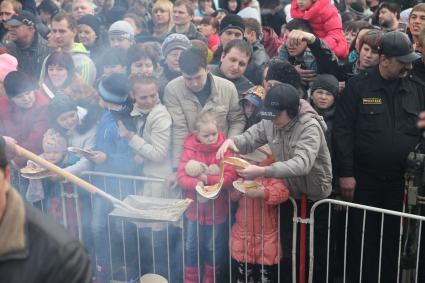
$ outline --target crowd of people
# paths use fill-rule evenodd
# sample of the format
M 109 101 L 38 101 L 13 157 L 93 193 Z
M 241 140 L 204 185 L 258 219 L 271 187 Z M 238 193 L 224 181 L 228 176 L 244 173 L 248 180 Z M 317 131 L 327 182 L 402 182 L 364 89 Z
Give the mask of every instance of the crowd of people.
M 107 1 L 85 0 L 3 0 L 0 4 L 0 127 L 0 145 L 7 143 L 10 171 L 0 151 L 0 177 L 14 186 L 0 185 L 0 273 L 11 277 L 11 282 L 33 282 L 13 274 L 4 263 L 17 260 L 34 262 L 36 255 L 62 246 L 27 246 L 22 230 L 9 232 L 12 221 L 48 228 L 33 211 L 35 207 L 66 228 L 70 237 L 58 230 L 54 236 L 77 249 L 61 282 L 108 282 L 112 277 L 135 283 L 143 274 L 155 272 L 174 282 L 228 282 L 231 273 L 231 282 L 291 282 L 292 214 L 288 198 L 293 197 L 299 205 L 304 197 L 310 206 L 320 199 L 333 198 L 398 211 L 403 208 L 407 156 L 420 141 L 425 105 L 425 4 L 414 1 L 312 0 L 275 1 L 247 0 L 131 0 Z M 341 240 L 349 242 L 347 272 L 351 282 L 378 282 L 397 282 L 400 219 L 385 217 L 382 259 L 379 244 L 381 215 L 371 213 L 366 222 L 362 213 L 350 212 L 348 237 L 339 237 L 344 227 L 332 223 L 331 246 L 327 246 L 329 210 L 325 207 L 315 214 L 314 282 L 326 282 L 327 248 L 331 257 L 341 258 Z M 41 179 L 26 177 L 20 170 L 40 166 L 13 151 L 14 142 L 81 178 L 86 171 L 166 179 L 162 182 L 133 182 L 127 179 L 94 176 L 89 180 L 100 189 L 120 199 L 130 195 L 170 199 L 189 198 L 193 201 L 184 214 L 182 223 L 150 223 L 135 225 L 108 218 L 113 206 L 103 198 L 90 194 L 66 181 L 63 176 L 51 173 Z M 224 164 L 223 188 L 215 200 L 202 197 L 195 188 L 218 183 L 220 178 L 220 159 L 232 156 L 240 157 L 251 162 L 245 170 Z M 38 274 L 43 282 L 59 282 L 44 274 L 59 272 L 53 265 L 32 269 L 31 274 Z M 241 192 L 232 184 L 252 179 L 265 189 Z M 71 237 L 79 237 L 91 255 L 93 276 L 83 250 Z M 341 276 L 340 259 L 331 270 L 331 277 Z M 331 212 L 336 219 L 344 217 L 336 210 Z M 423 267 L 418 276 L 425 280 Z M 67 249 L 62 258 L 73 252 Z

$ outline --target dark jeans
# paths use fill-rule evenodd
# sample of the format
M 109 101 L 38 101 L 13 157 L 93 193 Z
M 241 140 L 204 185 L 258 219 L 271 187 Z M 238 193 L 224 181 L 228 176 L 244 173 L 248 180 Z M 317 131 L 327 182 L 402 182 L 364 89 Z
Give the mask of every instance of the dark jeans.
M 184 238 L 185 236 L 185 266 L 190 267 L 197 267 L 202 268 L 204 263 L 217 268 L 220 269 L 223 258 L 225 255 L 225 246 L 228 245 L 228 237 L 225 232 L 227 223 L 225 222 L 220 224 L 210 225 L 202 225 L 191 221 L 186 218 L 184 227 L 185 231 Z M 200 266 L 197 265 L 199 261 Z M 197 237 L 199 232 L 199 238 Z M 198 250 L 199 252 L 199 258 L 198 255 Z
M 232 274 L 234 275 L 232 281 L 238 283 L 278 283 L 278 265 L 266 265 L 262 266 L 261 264 L 246 264 L 242 262 L 238 262 L 232 259 L 232 264 L 233 270 Z
M 380 282 L 397 282 L 397 275 L 400 223 L 400 217 L 385 215 L 383 219 L 384 222 L 382 238 L 382 251 L 380 245 L 380 241 L 382 214 L 374 212 L 366 212 L 366 218 L 364 236 L 363 258 L 362 271 L 362 282 L 378 282 L 379 260 L 380 251 L 382 253 L 381 262 Z M 395 180 L 384 180 L 368 179 L 364 178 L 357 178 L 357 186 L 354 198 L 354 202 L 361 204 L 397 211 L 402 211 L 404 187 L 402 178 Z M 360 269 L 363 220 L 364 214 L 362 210 L 356 209 L 351 209 L 349 224 L 349 252 L 347 270 L 353 282 L 359 282 Z

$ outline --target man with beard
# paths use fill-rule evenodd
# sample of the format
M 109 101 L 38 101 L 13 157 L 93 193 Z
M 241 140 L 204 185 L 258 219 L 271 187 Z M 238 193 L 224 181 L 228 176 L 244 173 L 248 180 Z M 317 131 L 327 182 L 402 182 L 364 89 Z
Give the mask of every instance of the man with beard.
M 420 132 L 416 127 L 417 115 L 424 109 L 425 84 L 421 81 L 408 73 L 412 68 L 412 62 L 419 58 L 406 34 L 399 32 L 388 32 L 383 37 L 378 49 L 380 55 L 379 65 L 350 79 L 338 103 L 334 127 L 334 142 L 341 194 L 347 199 L 353 199 L 357 203 L 397 211 L 402 211 L 404 187 L 404 177 L 407 156 L 420 140 Z M 397 274 L 398 238 L 400 227 L 400 219 L 396 217 L 386 216 L 384 221 L 382 247 L 382 262 L 379 256 L 379 232 L 381 225 L 381 215 L 376 213 L 367 213 L 365 227 L 363 255 L 363 282 L 377 282 L 378 270 L 385 271 L 380 274 L 382 282 L 395 282 Z M 353 282 L 359 281 L 360 260 L 362 241 L 363 213 L 358 210 L 352 212 L 350 238 L 349 238 L 351 250 L 349 269 Z
M 380 26 L 381 26 L 383 30 L 390 31 L 394 31 L 398 29 L 400 16 L 400 8 L 398 4 L 397 3 L 389 2 L 382 2 L 379 7 L 376 13 L 377 18 L 379 25 Z

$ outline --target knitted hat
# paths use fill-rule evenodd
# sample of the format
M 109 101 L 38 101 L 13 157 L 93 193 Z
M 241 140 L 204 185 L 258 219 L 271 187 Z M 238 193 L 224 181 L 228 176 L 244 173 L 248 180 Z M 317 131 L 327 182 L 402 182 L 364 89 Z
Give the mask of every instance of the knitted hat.
M 0 55 L 0 82 L 3 82 L 5 78 L 10 72 L 18 70 L 17 69 L 17 67 L 18 63 L 16 58 L 9 54 L 5 53 Z
M 331 93 L 331 94 L 335 96 L 338 94 L 339 86 L 338 81 L 335 76 L 328 74 L 322 74 L 317 76 L 315 80 L 313 82 L 311 88 L 311 93 L 318 89 L 322 89 L 327 91 Z
M 77 109 L 77 105 L 75 101 L 73 99 L 66 95 L 61 95 L 53 98 L 53 100 L 49 102 L 48 109 L 49 119 L 52 123 L 56 123 L 55 122 L 59 116 L 67 112 L 72 111 L 76 111 Z
M 58 132 L 57 132 L 53 129 L 48 129 L 44 135 L 43 138 L 42 143 L 43 151 L 46 152 L 50 152 L 54 151 L 57 152 L 66 152 L 67 150 L 67 143 L 65 138 Z
M 221 35 L 225 30 L 230 29 L 237 29 L 244 33 L 245 29 L 245 25 L 243 20 L 242 17 L 239 16 L 234 14 L 230 14 L 226 16 L 222 19 L 222 20 L 219 27 L 219 34 Z
M 185 50 L 191 47 L 191 43 L 187 36 L 186 36 L 182 34 L 175 33 L 167 36 L 164 41 L 162 45 L 162 52 L 164 57 L 166 57 L 172 50 L 177 49 Z
M 18 95 L 35 89 L 34 85 L 31 80 L 25 73 L 18 71 L 12 71 L 5 77 L 4 82 L 4 86 L 6 93 L 9 98 L 12 98 Z
M 113 23 L 110 27 L 108 33 L 110 38 L 111 37 L 120 37 L 125 38 L 131 41 L 134 41 L 134 35 L 135 35 L 133 27 L 127 22 L 122 20 Z
M 84 16 L 78 20 L 78 25 L 82 25 L 83 24 L 88 26 L 94 31 L 97 36 L 99 36 L 100 32 L 100 22 L 96 16 L 90 15 L 86 15 Z
M 104 101 L 120 105 L 124 104 L 127 100 L 129 91 L 127 75 L 119 73 L 114 73 L 109 76 L 103 79 L 99 84 L 98 91 L 99 89 L 99 94 Z
M 296 88 L 299 88 L 301 84 L 301 80 L 300 76 L 296 70 L 294 66 L 292 66 L 289 62 L 281 60 L 273 60 L 269 67 L 268 72 L 267 70 L 266 80 L 275 80 L 283 83 L 287 83 L 291 85 Z

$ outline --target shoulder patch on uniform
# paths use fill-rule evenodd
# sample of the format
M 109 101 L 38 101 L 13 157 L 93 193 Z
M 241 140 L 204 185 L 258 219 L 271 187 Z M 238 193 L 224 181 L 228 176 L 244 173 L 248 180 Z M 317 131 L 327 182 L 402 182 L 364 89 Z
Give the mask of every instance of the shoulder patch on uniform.
M 381 98 L 364 98 L 362 99 L 363 105 L 379 105 L 383 103 L 383 99 Z

